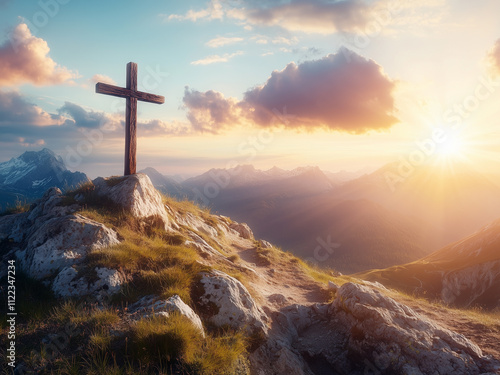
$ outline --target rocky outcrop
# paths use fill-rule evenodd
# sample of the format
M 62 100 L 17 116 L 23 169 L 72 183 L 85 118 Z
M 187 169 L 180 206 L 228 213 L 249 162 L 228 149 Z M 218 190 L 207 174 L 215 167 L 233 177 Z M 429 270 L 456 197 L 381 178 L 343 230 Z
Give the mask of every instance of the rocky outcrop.
M 486 306 L 490 308 L 500 307 L 500 261 L 493 261 L 483 263 L 452 272 L 446 273 L 443 277 L 441 295 L 442 300 L 446 303 L 458 306 L 470 306 L 478 303 Z M 488 296 L 487 301 L 483 296 Z
M 188 318 L 193 324 L 197 328 L 205 335 L 203 326 L 200 317 L 186 304 L 182 300 L 177 294 L 165 300 L 153 295 L 149 295 L 145 296 L 135 303 L 129 306 L 128 312 L 133 319 L 139 319 L 154 316 L 169 316 L 169 314 L 176 312 Z
M 245 239 L 254 239 L 254 236 L 252 231 L 246 223 L 238 223 L 234 222 L 229 225 L 229 227 L 239 233 L 240 236 Z
M 15 253 L 20 262 L 21 267 L 31 276 L 37 279 L 41 279 L 52 276 L 64 268 L 80 263 L 88 252 L 119 243 L 116 233 L 104 225 L 76 214 L 49 219 L 44 223 L 27 239 L 25 248 Z
M 16 256 L 22 269 L 30 276 L 37 279 L 42 279 L 54 277 L 63 269 L 80 263 L 89 251 L 101 248 L 119 243 L 116 232 L 102 224 L 84 217 L 74 212 L 77 207 L 61 205 L 62 195 L 60 189 L 54 188 L 47 191 L 41 199 L 32 205 L 29 211 L 21 214 L 3 217 L 0 221 L 0 240 L 10 239 L 17 244 Z
M 212 239 L 216 239 L 218 235 L 217 229 L 212 226 L 208 224 L 201 218 L 189 212 L 188 212 L 183 215 L 179 214 L 175 215 L 176 223 L 197 231 L 207 235 L 211 237 Z
M 76 213 L 78 205 L 67 206 L 63 204 L 63 195 L 59 189 L 55 188 L 48 190 L 41 199 L 34 203 L 27 212 L 20 214 L 7 216 L 0 218 L 0 240 L 10 240 L 14 245 L 14 252 L 20 266 L 30 277 L 47 282 L 58 297 L 71 297 L 92 294 L 99 299 L 118 291 L 123 281 L 123 277 L 117 271 L 104 268 L 98 268 L 94 269 L 95 277 L 91 280 L 78 274 L 78 265 L 82 263 L 89 252 L 120 243 L 116 232 L 102 224 Z
M 442 327 L 420 315 L 408 307 L 397 302 L 373 288 L 348 282 L 338 289 L 335 300 L 328 305 L 314 305 L 309 307 L 297 305 L 286 307 L 272 316 L 273 322 L 268 341 L 250 356 L 254 368 L 259 368 L 261 375 L 290 373 L 295 374 L 417 374 L 421 375 L 448 374 L 466 375 L 479 374 L 493 374 L 500 370 L 500 362 L 483 355 L 479 347 L 463 336 Z
M 138 218 L 146 218 L 154 216 L 161 218 L 165 225 L 166 230 L 169 226 L 169 219 L 160 195 L 151 182 L 147 175 L 140 173 L 128 176 L 105 178 L 100 177 L 92 181 L 95 187 L 95 191 L 98 196 L 104 197 L 121 206 L 129 213 Z
M 202 273 L 196 300 L 204 317 L 212 323 L 219 327 L 227 325 L 236 328 L 243 328 L 250 332 L 267 332 L 267 326 L 265 322 L 268 318 L 256 303 L 248 291 L 242 283 L 234 278 L 220 271 L 213 271 L 209 273 Z

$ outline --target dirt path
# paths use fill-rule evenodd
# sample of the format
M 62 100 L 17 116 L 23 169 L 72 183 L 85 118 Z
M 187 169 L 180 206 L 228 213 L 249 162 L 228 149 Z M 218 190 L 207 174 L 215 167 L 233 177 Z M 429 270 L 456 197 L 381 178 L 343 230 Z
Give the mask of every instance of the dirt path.
M 241 263 L 255 271 L 257 277 L 253 277 L 250 283 L 252 287 L 263 296 L 261 302 L 272 310 L 276 310 L 285 305 L 296 304 L 309 305 L 315 303 L 325 302 L 325 288 L 315 281 L 294 263 L 285 258 L 274 263 L 266 262 L 258 255 L 257 250 L 251 241 L 237 241 L 233 246 L 237 253 L 241 259 Z M 280 297 L 281 294 L 284 298 Z

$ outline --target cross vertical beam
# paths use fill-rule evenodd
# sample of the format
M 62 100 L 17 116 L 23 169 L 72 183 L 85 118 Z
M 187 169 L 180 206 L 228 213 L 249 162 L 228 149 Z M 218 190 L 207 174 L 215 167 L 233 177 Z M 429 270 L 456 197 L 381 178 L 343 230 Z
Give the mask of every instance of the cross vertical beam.
M 126 123 L 125 146 L 125 152 L 124 175 L 136 174 L 136 161 L 137 139 L 137 98 L 128 96 L 126 100 Z M 127 71 L 126 88 L 133 92 L 137 92 L 137 64 L 130 61 L 127 65 Z

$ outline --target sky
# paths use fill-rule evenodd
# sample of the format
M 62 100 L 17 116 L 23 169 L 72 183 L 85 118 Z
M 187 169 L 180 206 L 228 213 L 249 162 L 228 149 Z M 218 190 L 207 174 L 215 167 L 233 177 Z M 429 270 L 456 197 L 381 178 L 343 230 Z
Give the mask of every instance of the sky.
M 126 63 L 137 62 L 139 90 L 165 96 L 164 105 L 138 102 L 138 169 L 153 167 L 165 174 L 195 175 L 212 168 L 226 168 L 240 164 L 252 164 L 264 170 L 275 166 L 285 169 L 313 165 L 329 171 L 371 169 L 393 162 L 414 167 L 438 159 L 463 159 L 485 172 L 497 173 L 499 160 L 500 124 L 500 2 L 493 0 L 472 1 L 452 0 L 346 0 L 336 1 L 320 0 L 154 1 L 0 0 L 0 163 L 27 151 L 37 151 L 47 147 L 60 155 L 71 170 L 83 171 L 91 177 L 123 174 L 125 100 L 95 93 L 96 81 L 125 86 Z

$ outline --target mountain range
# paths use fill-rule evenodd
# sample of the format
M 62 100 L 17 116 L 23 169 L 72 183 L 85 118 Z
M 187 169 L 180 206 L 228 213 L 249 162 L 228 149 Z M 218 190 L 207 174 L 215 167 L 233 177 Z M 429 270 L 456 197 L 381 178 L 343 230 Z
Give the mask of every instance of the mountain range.
M 148 175 L 156 188 L 167 195 L 195 201 L 209 207 L 214 212 L 247 222 L 257 235 L 323 267 L 330 267 L 344 273 L 354 273 L 374 269 L 381 269 L 418 260 L 450 243 L 461 239 L 500 216 L 500 190 L 495 184 L 465 165 L 456 166 L 454 172 L 430 165 L 423 166 L 399 182 L 395 189 L 388 184 L 387 176 L 399 174 L 398 164 L 389 164 L 371 173 L 325 172 L 317 167 L 303 167 L 288 171 L 275 167 L 268 170 L 260 170 L 248 164 L 229 169 L 212 169 L 198 176 L 184 180 L 164 175 L 151 167 L 140 171 Z M 0 164 L 0 204 L 5 207 L 7 201 L 11 204 L 17 199 L 41 196 L 48 187 L 55 186 L 62 188 L 75 185 L 88 179 L 83 173 L 67 171 L 61 159 L 48 149 L 37 152 L 27 152 L 19 157 Z
M 0 163 L 0 208 L 7 208 L 16 204 L 16 202 L 27 202 L 37 198 L 41 197 L 46 190 L 51 187 L 57 187 L 63 190 L 77 186 L 82 183 L 89 181 L 88 177 L 83 173 L 79 172 L 72 172 L 67 169 L 62 158 L 46 148 L 38 152 L 32 151 L 27 151 L 20 156 L 12 159 L 6 162 Z

